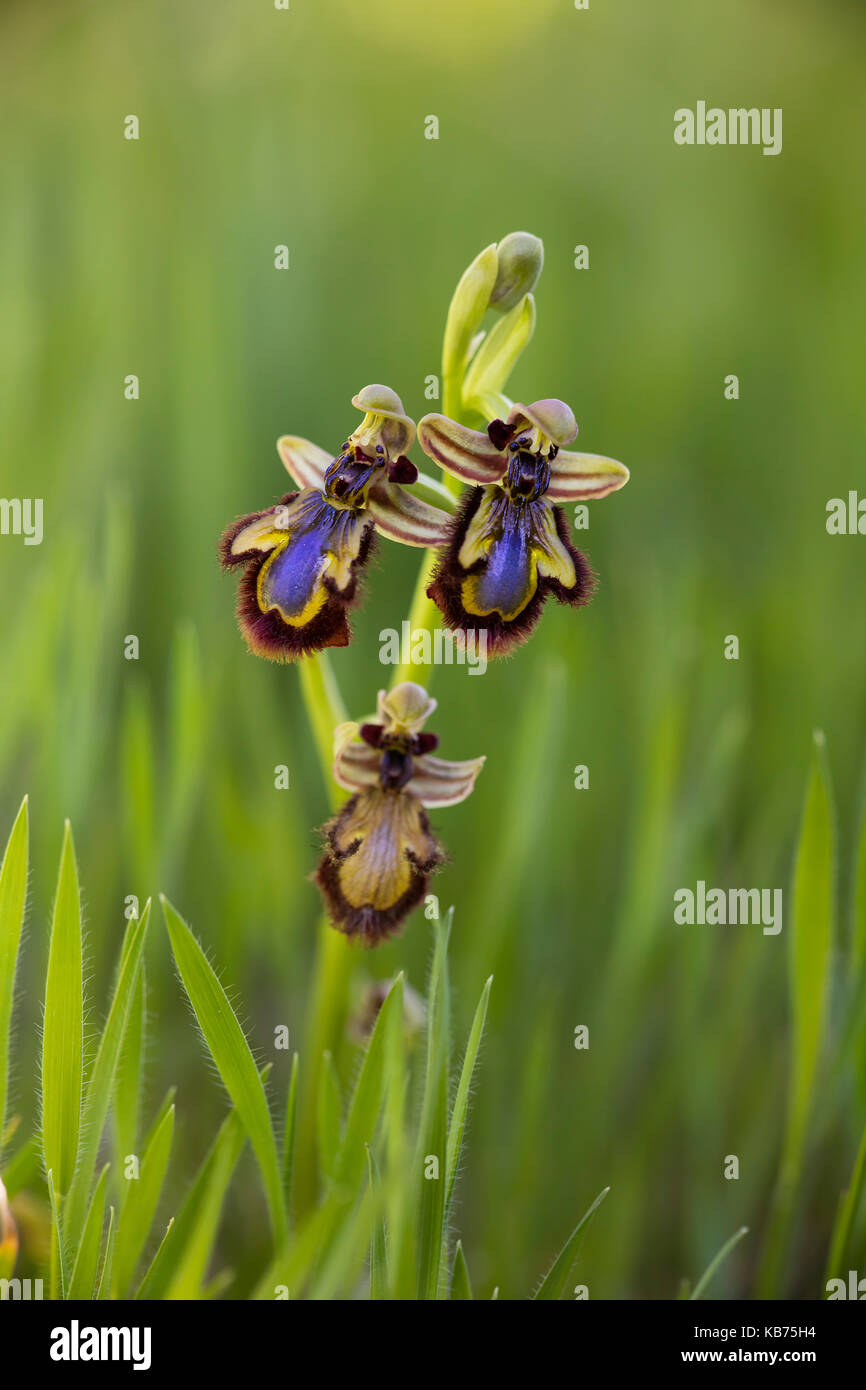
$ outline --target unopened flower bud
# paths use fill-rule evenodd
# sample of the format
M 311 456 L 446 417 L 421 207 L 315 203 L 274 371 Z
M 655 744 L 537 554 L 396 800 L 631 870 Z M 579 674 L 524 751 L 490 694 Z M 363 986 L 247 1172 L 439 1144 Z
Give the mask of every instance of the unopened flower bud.
M 522 297 L 533 290 L 540 276 L 543 266 L 544 254 L 542 241 L 532 234 L 525 232 L 514 232 L 505 237 L 497 247 L 498 266 L 497 277 L 490 298 L 490 306 L 499 312 L 506 312 L 515 306 Z

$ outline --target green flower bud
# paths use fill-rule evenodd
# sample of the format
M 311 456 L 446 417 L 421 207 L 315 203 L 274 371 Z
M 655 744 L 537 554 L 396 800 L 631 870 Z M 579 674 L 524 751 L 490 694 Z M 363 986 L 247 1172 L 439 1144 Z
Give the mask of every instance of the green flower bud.
M 533 290 L 541 274 L 544 256 L 542 240 L 527 232 L 514 232 L 505 237 L 497 246 L 498 270 L 496 281 L 490 297 L 490 306 L 498 312 L 505 312 L 513 308 L 522 297 Z

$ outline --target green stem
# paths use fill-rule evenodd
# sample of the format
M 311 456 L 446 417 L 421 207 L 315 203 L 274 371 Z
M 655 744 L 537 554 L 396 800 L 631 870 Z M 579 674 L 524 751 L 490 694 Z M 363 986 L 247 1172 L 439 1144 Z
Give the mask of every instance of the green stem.
M 345 1016 L 349 982 L 355 955 L 347 938 L 333 928 L 325 916 L 317 927 L 317 957 L 311 1003 L 307 1021 L 301 1089 L 299 1098 L 294 1189 L 296 1210 L 299 1215 L 311 1210 L 316 1198 L 315 1130 L 317 1097 L 324 1053 L 337 1051 Z M 333 730 L 348 717 L 327 654 L 320 653 L 303 661 L 300 666 L 301 691 L 314 737 L 332 809 L 336 810 L 347 794 L 333 779 Z
M 314 737 L 332 808 L 336 809 L 343 797 L 343 793 L 334 780 L 332 771 L 334 731 L 338 724 L 346 721 L 347 715 L 327 653 L 319 653 L 300 662 L 301 692 Z

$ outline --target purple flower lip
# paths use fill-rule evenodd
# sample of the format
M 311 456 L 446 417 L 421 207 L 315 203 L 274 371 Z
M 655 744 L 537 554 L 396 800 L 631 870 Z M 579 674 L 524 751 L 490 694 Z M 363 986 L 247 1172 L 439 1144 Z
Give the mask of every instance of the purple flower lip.
M 348 614 L 360 596 L 359 580 L 371 555 L 376 531 L 407 545 L 442 546 L 448 534 L 448 514 L 406 491 L 404 486 L 417 481 L 418 471 L 405 454 L 415 438 L 415 425 L 405 414 L 399 397 L 386 386 L 365 387 L 352 401 L 365 414 L 361 423 L 335 457 L 308 440 L 286 435 L 278 441 L 279 456 L 300 490 L 286 494 L 275 507 L 240 517 L 223 533 L 219 552 L 225 568 L 242 567 L 237 609 L 239 625 L 252 652 L 277 661 L 293 661 L 330 646 L 345 646 L 350 640 Z
M 456 631 L 486 630 L 489 655 L 507 654 L 530 636 L 548 596 L 573 607 L 587 603 L 593 591 L 593 575 L 585 556 L 572 545 L 566 519 L 557 502 L 602 497 L 626 484 L 629 470 L 615 460 L 570 451 L 566 447 L 578 433 L 573 413 L 564 402 L 552 398 L 512 407 L 506 420 L 492 419 L 485 432 L 472 430 L 436 413 L 422 418 L 417 433 L 423 450 L 446 471 L 472 486 L 451 524 L 450 533 L 427 592 L 439 607 L 446 625 Z

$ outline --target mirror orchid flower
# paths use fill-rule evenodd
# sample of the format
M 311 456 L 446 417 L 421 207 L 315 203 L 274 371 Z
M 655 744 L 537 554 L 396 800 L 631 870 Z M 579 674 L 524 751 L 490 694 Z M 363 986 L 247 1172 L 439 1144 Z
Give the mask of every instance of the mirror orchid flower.
M 589 601 L 594 580 L 587 559 L 570 542 L 566 517 L 558 503 L 600 498 L 622 487 L 630 477 L 627 467 L 611 458 L 568 451 L 565 447 L 578 433 L 572 410 L 562 400 L 544 399 L 530 405 L 514 404 L 505 420 L 495 418 L 484 432 L 475 431 L 439 414 L 426 415 L 418 425 L 418 439 L 426 454 L 448 473 L 472 485 L 452 521 L 448 541 L 427 592 L 437 604 L 449 629 L 487 631 L 488 654 L 504 654 L 529 636 L 549 595 L 575 607 Z
M 327 647 L 347 645 L 350 635 L 347 614 L 357 597 L 359 575 L 370 558 L 376 531 L 408 545 L 427 547 L 441 545 L 447 536 L 448 514 L 404 489 L 418 478 L 417 468 L 405 455 L 415 439 L 415 424 L 405 413 L 400 397 L 385 385 L 370 385 L 353 397 L 352 404 L 363 412 L 363 420 L 334 456 L 305 438 L 282 436 L 277 445 L 282 462 L 299 488 L 284 495 L 276 506 L 240 518 L 223 533 L 219 551 L 224 568 L 242 567 L 237 608 L 239 625 L 253 653 L 278 661 L 291 661 Z
M 370 947 L 394 934 L 411 910 L 424 899 L 430 875 L 446 857 L 430 826 L 426 808 L 452 806 L 469 797 L 485 761 L 484 757 L 454 763 L 432 755 L 439 739 L 421 728 L 437 704 L 420 685 L 406 681 L 389 692 L 379 692 L 377 718 L 373 723 L 342 723 L 335 732 L 333 773 L 337 783 L 354 794 L 324 828 L 325 850 L 315 876 L 334 927 Z

